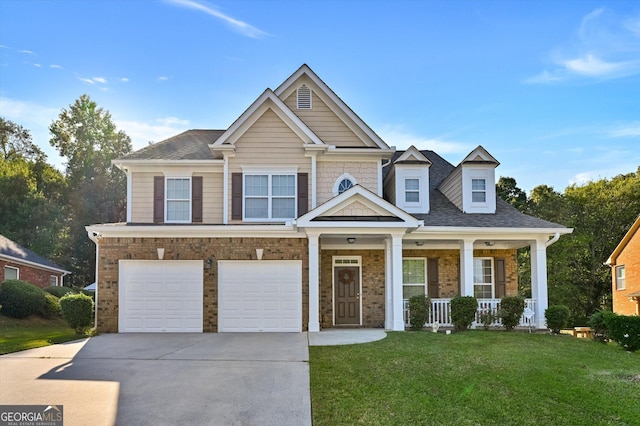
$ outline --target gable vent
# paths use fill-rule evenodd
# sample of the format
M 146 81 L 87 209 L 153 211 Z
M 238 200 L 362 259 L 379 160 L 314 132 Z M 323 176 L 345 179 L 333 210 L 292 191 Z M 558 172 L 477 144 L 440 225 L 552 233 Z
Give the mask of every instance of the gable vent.
M 297 91 L 297 109 L 312 109 L 312 104 L 311 91 L 306 85 L 302 85 Z

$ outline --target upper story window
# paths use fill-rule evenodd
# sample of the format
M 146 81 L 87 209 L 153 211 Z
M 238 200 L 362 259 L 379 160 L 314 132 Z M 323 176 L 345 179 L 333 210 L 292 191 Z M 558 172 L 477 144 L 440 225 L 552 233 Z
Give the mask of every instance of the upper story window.
M 4 280 L 14 280 L 19 279 L 19 269 L 15 267 L 8 266 L 4 266 Z
M 166 178 L 166 192 L 165 203 L 166 215 L 165 213 L 166 222 L 191 222 L 191 178 Z
M 409 299 L 414 296 L 426 296 L 427 277 L 426 270 L 426 258 L 405 258 L 402 260 L 403 286 L 403 299 Z
M 615 268 L 616 278 L 616 290 L 622 290 L 626 289 L 625 267 L 624 265 L 622 266 L 618 266 Z
M 472 202 L 477 203 L 485 203 L 487 198 L 486 193 L 486 179 L 472 179 Z
M 420 179 L 416 178 L 409 178 L 405 180 L 405 203 L 420 203 Z
M 312 91 L 304 84 L 298 88 L 297 93 L 297 109 L 312 109 Z
M 494 294 L 493 258 L 474 258 L 473 262 L 474 280 L 474 297 L 478 298 L 487 299 L 493 298 Z
M 244 174 L 244 218 L 250 220 L 291 219 L 296 217 L 296 174 L 291 174 L 262 173 L 260 174 Z
M 341 194 L 352 187 L 353 187 L 353 183 L 350 179 L 346 178 L 341 180 L 338 186 L 338 194 Z

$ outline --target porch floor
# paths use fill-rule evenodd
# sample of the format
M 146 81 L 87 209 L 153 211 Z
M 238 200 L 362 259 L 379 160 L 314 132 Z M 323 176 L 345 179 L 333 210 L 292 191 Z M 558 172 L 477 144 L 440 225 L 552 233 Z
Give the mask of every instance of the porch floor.
M 309 344 L 309 346 L 327 346 L 344 345 L 366 343 L 384 339 L 387 336 L 385 330 L 381 329 L 361 329 L 325 329 L 319 332 L 311 332 L 307 333 Z

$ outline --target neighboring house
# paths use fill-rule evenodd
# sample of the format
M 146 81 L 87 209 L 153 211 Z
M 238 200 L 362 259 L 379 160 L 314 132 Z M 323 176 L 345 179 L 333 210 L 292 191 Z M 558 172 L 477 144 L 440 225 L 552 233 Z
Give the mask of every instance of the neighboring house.
M 610 256 L 606 263 L 612 268 L 612 280 L 613 312 L 624 315 L 640 315 L 640 216 L 638 216 L 634 223 Z
M 33 284 L 43 288 L 49 286 L 63 286 L 63 276 L 71 273 L 54 263 L 21 246 L 13 241 L 0 234 L 0 270 L 2 274 L 0 281 L 10 279 L 19 279 Z
M 522 324 L 545 328 L 544 311 L 547 307 L 546 248 L 571 229 L 523 214 L 495 196 L 495 169 L 499 163 L 482 147 L 477 147 L 456 167 L 432 151 L 412 147 L 402 152 L 388 145 L 341 100 L 307 65 L 302 66 L 275 90 L 266 89 L 227 130 L 190 130 L 113 161 L 127 175 L 127 222 L 87 226 L 88 234 L 97 246 L 97 327 L 100 332 L 177 331 L 205 332 L 244 331 L 318 331 L 323 327 L 378 327 L 404 331 L 408 297 L 424 294 L 432 299 L 433 313 L 429 321 L 450 324 L 449 300 L 456 295 L 476 295 L 484 307 L 496 307 L 503 296 L 517 294 L 517 248 L 531 246 L 532 298 L 527 300 L 528 314 Z

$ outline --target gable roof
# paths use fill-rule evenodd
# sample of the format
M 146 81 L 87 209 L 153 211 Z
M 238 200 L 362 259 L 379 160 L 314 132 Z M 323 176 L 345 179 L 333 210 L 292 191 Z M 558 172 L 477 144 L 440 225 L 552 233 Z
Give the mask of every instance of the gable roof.
M 114 160 L 116 162 L 123 160 L 212 160 L 217 158 L 207 145 L 214 143 L 225 131 L 223 130 L 187 130 L 185 132 L 164 140 L 150 145 L 132 153 Z
M 360 117 L 328 86 L 311 69 L 307 64 L 304 64 L 288 78 L 274 91 L 277 96 L 280 96 L 289 90 L 295 82 L 303 76 L 309 78 L 338 108 L 346 116 L 372 140 L 379 149 L 389 150 L 390 148 Z
M 427 158 L 416 148 L 412 145 L 405 151 L 395 160 L 392 162 L 395 164 L 431 164 L 428 158 Z
M 629 242 L 636 234 L 640 228 L 640 214 L 636 219 L 613 252 L 607 260 L 606 263 L 608 265 L 615 265 L 617 258 L 624 249 Z
M 500 163 L 480 145 L 477 147 L 461 161 L 460 165 L 472 163 L 479 164 L 493 164 L 497 167 Z
M 31 266 L 52 270 L 59 273 L 67 274 L 71 273 L 58 265 L 22 246 L 2 235 L 0 235 L 0 257 L 14 262 L 27 264 Z

